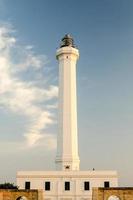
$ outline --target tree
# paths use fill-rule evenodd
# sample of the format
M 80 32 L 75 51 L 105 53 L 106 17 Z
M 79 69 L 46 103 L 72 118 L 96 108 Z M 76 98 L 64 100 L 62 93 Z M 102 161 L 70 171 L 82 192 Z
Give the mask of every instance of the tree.
M 8 183 L 4 182 L 6 183 L 0 184 L 0 189 L 18 189 L 18 186 L 14 185 L 14 183 Z

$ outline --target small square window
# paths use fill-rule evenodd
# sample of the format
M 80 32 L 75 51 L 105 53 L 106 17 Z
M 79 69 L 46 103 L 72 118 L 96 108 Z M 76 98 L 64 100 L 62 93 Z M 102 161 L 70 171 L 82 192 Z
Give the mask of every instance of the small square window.
M 65 189 L 66 191 L 70 190 L 70 182 L 65 182 Z
M 67 165 L 66 164 L 65 169 L 70 169 L 70 167 L 71 166 Z
M 45 189 L 46 191 L 50 191 L 50 182 L 48 181 L 46 182 L 45 183 Z
M 105 181 L 104 183 L 104 187 L 107 188 L 111 187 L 110 186 L 110 185 L 109 181 Z
M 84 184 L 84 190 L 90 190 L 90 183 L 87 181 L 85 181 Z
M 30 189 L 30 182 L 25 182 L 25 189 Z

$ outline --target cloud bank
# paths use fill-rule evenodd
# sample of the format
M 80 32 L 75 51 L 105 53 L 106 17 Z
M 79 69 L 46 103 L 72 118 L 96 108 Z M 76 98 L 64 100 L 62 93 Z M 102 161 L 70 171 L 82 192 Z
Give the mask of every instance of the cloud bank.
M 46 87 L 42 87 L 36 83 L 35 79 L 24 78 L 29 74 L 34 75 L 34 77 L 40 77 L 40 83 L 44 78 L 46 84 L 47 80 L 44 73 L 42 77 L 39 75 L 42 69 L 44 69 L 47 62 L 46 55 L 38 55 L 33 51 L 33 47 L 29 45 L 25 46 L 21 45 L 15 36 L 14 37 L 15 33 L 13 29 L 6 25 L 5 26 L 1 25 L 0 28 L 0 108 L 8 110 L 18 115 L 22 115 L 26 117 L 28 121 L 28 126 L 26 123 L 26 132 L 23 133 L 26 143 L 27 147 L 32 147 L 41 144 L 41 140 L 45 141 L 46 146 L 50 148 L 54 148 L 56 141 L 54 135 L 46 132 L 47 128 L 51 125 L 55 123 L 54 116 L 52 110 L 55 106 L 53 105 L 49 105 L 49 101 L 57 98 L 58 94 L 58 90 L 57 86 L 51 85 L 46 85 Z

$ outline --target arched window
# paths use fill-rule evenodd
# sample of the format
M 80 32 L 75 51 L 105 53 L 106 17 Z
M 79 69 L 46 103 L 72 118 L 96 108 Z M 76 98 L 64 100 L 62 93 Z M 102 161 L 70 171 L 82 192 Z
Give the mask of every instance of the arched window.
M 107 199 L 110 200 L 120 200 L 120 198 L 114 195 L 112 195 Z
M 17 200 L 28 200 L 25 196 L 21 196 L 16 199 Z

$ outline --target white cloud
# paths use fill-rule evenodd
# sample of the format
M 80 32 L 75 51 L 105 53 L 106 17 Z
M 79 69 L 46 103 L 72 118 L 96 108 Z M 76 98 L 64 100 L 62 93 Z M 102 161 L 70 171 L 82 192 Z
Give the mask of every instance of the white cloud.
M 42 108 L 42 103 L 48 104 L 47 101 L 52 99 L 57 98 L 58 93 L 58 89 L 56 86 L 52 85 L 43 89 L 37 85 L 34 80 L 28 81 L 30 80 L 23 80 L 20 76 L 21 73 L 25 72 L 25 74 L 29 72 L 32 73 L 32 70 L 36 69 L 37 70 L 45 67 L 45 65 L 47 62 L 46 56 L 42 55 L 36 55 L 33 51 L 33 47 L 29 45 L 25 46 L 20 46 L 17 41 L 15 37 L 12 37 L 13 33 L 12 29 L 11 29 L 6 26 L 2 26 L 0 29 L 0 106 L 13 112 L 17 114 L 26 116 L 29 123 L 27 130 L 24 134 L 26 141 L 28 146 L 33 146 L 38 144 L 43 140 L 47 141 L 44 143 L 51 148 L 55 146 L 55 137 L 51 134 L 45 133 L 45 128 L 54 123 L 55 123 L 53 115 L 47 105 L 46 107 L 47 109 Z M 43 78 L 46 82 L 46 77 L 43 76 Z M 37 71 L 36 73 L 37 77 L 38 75 Z M 17 56 L 17 61 L 15 60 Z M 17 52 L 17 55 L 14 53 Z

